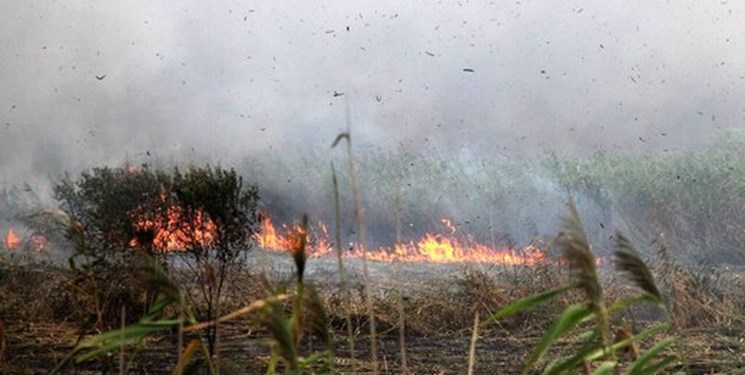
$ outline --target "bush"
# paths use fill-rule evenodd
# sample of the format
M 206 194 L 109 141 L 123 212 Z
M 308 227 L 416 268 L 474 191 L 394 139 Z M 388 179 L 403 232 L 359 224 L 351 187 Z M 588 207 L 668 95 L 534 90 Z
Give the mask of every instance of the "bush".
M 203 284 L 196 295 L 188 294 L 194 301 L 200 295 L 201 319 L 213 319 L 217 313 L 225 276 L 229 268 L 237 263 L 240 254 L 250 249 L 252 234 L 257 230 L 260 219 L 257 212 L 258 192 L 256 186 L 245 186 L 235 171 L 208 167 L 202 168 L 192 167 L 184 173 L 175 168 L 171 173 L 143 168 L 98 168 L 84 172 L 74 182 L 68 175 L 54 186 L 54 195 L 69 220 L 65 227 L 66 236 L 74 243 L 74 252 L 69 262 L 73 275 L 71 285 L 79 307 L 95 318 L 95 327 L 101 331 L 119 324 L 118 317 L 122 308 L 135 309 L 129 316 L 141 316 L 155 297 L 154 293 L 141 290 L 137 282 L 138 253 L 144 253 L 157 259 L 161 265 L 166 265 L 172 253 L 180 254 Z M 215 331 L 210 331 L 210 345 L 214 343 Z

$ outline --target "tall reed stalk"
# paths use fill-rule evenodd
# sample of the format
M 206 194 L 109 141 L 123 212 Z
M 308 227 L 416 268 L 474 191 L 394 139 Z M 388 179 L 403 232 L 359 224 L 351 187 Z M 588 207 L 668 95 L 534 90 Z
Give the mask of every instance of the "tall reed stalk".
M 397 298 L 399 334 L 399 340 L 402 374 L 407 375 L 410 373 L 408 368 L 406 346 L 406 319 L 404 301 L 402 288 L 398 288 Z M 402 244 L 402 228 L 401 217 L 402 213 L 401 194 L 401 185 L 399 184 L 396 192 L 395 213 L 396 228 L 395 233 L 395 244 Z M 401 260 L 396 261 L 398 277 L 399 280 L 406 280 Z
M 334 229 L 334 243 L 339 275 L 339 285 L 342 298 L 350 298 L 347 288 L 346 283 L 346 276 L 342 256 L 341 231 L 341 221 L 340 196 L 338 182 L 335 168 L 332 162 L 331 164 L 332 178 L 334 205 L 335 228 Z M 345 317 L 347 334 L 348 346 L 350 353 L 352 372 L 354 375 L 356 373 L 355 344 L 353 328 L 352 324 L 351 313 L 349 309 L 345 309 Z
M 361 251 L 362 255 L 365 305 L 368 312 L 370 331 L 371 353 L 372 371 L 374 375 L 379 373 L 377 338 L 375 315 L 372 304 L 372 295 L 371 291 L 366 249 L 366 240 L 364 218 L 359 180 L 354 161 L 354 156 L 352 146 L 350 109 L 347 101 L 345 114 L 347 129 L 345 133 L 340 133 L 332 144 L 332 148 L 336 146 L 342 139 L 346 139 L 348 157 L 348 161 L 351 184 L 355 207 L 354 211 L 355 221 L 357 225 L 357 246 Z

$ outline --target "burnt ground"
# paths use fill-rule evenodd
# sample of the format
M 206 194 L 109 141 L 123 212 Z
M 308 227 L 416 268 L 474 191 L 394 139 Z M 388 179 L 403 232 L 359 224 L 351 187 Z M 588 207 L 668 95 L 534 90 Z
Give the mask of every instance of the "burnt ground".
M 428 313 L 427 306 L 420 306 L 421 301 L 431 301 L 429 308 L 442 309 L 449 305 L 457 305 L 462 301 L 448 300 L 442 290 L 452 290 L 454 296 L 463 285 L 462 276 L 474 269 L 488 274 L 511 275 L 522 282 L 537 277 L 528 270 L 497 266 L 471 266 L 427 264 L 397 264 L 369 262 L 369 273 L 375 297 L 379 304 L 389 303 L 395 294 L 404 292 L 403 298 L 413 302 L 406 307 L 407 326 L 411 327 L 406 336 L 406 351 L 409 372 L 415 374 L 461 374 L 466 372 L 471 334 L 468 307 L 463 305 L 464 314 L 449 321 L 434 320 L 426 324 L 419 322 Z M 76 325 L 71 323 L 6 321 L 6 350 L 5 357 L 7 373 L 44 373 L 69 354 L 78 338 Z M 684 344 L 681 349 L 692 374 L 745 373 L 745 326 L 733 321 L 723 321 L 719 324 L 685 328 L 680 335 Z M 517 326 L 495 326 L 481 331 L 477 342 L 475 374 L 504 374 L 517 373 L 522 363 L 540 338 L 544 325 L 536 323 Z M 265 372 L 269 356 L 265 331 L 248 317 L 223 324 L 221 342 L 222 373 L 260 374 Z M 168 374 L 176 361 L 175 335 L 152 337 L 139 348 L 130 348 L 125 353 L 131 373 Z M 364 315 L 355 333 L 355 356 L 353 360 L 346 341 L 346 331 L 337 325 L 333 326 L 335 371 L 339 373 L 371 373 L 370 346 Z M 402 373 L 398 330 L 382 305 L 379 313 L 379 363 L 382 374 Z M 292 265 L 283 254 L 259 253 L 252 259 L 254 269 L 278 279 L 291 275 Z M 332 258 L 310 260 L 307 278 L 324 286 L 325 291 L 336 282 L 336 260 Z M 64 373 L 118 373 L 118 353 L 106 360 L 75 365 Z M 361 279 L 362 267 L 360 260 L 345 259 L 349 279 L 354 289 L 354 281 Z M 319 341 L 309 337 L 304 339 L 301 354 L 321 349 Z M 567 342 L 566 346 L 557 345 L 556 352 L 567 352 L 572 349 Z M 240 286 L 235 290 L 246 290 Z
M 75 327 L 52 325 L 35 325 L 26 332 L 13 334 L 13 339 L 9 341 L 8 364 L 22 372 L 33 373 L 44 373 L 71 351 L 75 336 Z M 407 339 L 407 355 L 410 372 L 417 374 L 451 374 L 464 373 L 467 365 L 468 348 L 470 337 L 462 335 L 415 337 Z M 263 374 L 266 370 L 266 365 L 269 360 L 269 352 L 261 332 L 251 332 L 237 324 L 230 324 L 223 332 L 222 369 L 224 373 L 245 374 Z M 505 338 L 487 338 L 480 340 L 477 349 L 476 373 L 513 373 L 519 370 L 520 358 L 517 354 L 522 352 L 523 343 Z M 157 374 L 170 372 L 176 362 L 175 346 L 168 337 L 161 337 L 150 341 L 137 353 L 127 352 L 128 359 L 137 356 L 129 372 Z M 343 341 L 336 344 L 334 367 L 340 373 L 352 373 L 353 366 L 358 374 L 371 373 L 372 365 L 369 359 L 369 343 L 359 337 L 355 345 L 356 358 L 354 362 L 343 340 L 343 332 L 337 335 Z M 401 373 L 401 365 L 398 339 L 388 335 L 379 341 L 381 373 Z M 76 365 L 65 373 L 103 373 L 107 368 L 101 362 Z M 116 354 L 109 361 L 109 371 L 118 373 L 118 358 Z
M 45 373 L 69 353 L 76 338 L 75 328 L 68 325 L 44 324 L 33 324 L 20 331 L 8 332 L 7 364 L 12 371 L 7 373 Z M 688 331 L 684 334 L 690 374 L 740 374 L 745 372 L 745 345 L 739 333 L 708 329 Z M 408 337 L 406 343 L 406 352 L 409 371 L 414 374 L 461 374 L 466 373 L 470 335 L 464 332 L 459 334 Z M 538 338 L 537 333 L 519 337 L 491 332 L 480 337 L 477 345 L 475 369 L 475 374 L 507 374 L 519 372 L 521 364 Z M 263 374 L 270 355 L 262 332 L 253 332 L 237 323 L 232 323 L 224 329 L 222 357 L 224 373 L 239 374 Z M 134 358 L 129 373 L 168 374 L 176 361 L 174 338 L 160 337 L 149 341 L 139 351 L 130 350 L 126 352 L 127 360 Z M 337 332 L 338 341 L 335 353 L 335 368 L 338 373 L 352 373 L 353 368 L 360 374 L 372 373 L 372 365 L 369 360 L 369 342 L 359 336 L 355 345 L 356 361 L 352 359 L 344 341 L 342 332 Z M 402 372 L 398 339 L 388 334 L 379 340 L 381 374 L 396 374 Z M 102 362 L 78 364 L 62 373 L 118 373 L 118 359 L 115 354 L 105 366 Z M 310 350 L 313 345 L 306 344 L 304 350 Z

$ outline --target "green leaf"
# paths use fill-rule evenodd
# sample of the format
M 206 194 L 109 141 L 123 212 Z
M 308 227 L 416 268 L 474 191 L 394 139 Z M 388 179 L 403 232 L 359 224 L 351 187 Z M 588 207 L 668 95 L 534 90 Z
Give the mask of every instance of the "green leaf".
M 635 339 L 633 338 L 629 338 L 624 340 L 618 341 L 607 347 L 599 346 L 595 347 L 593 351 L 587 353 L 583 358 L 585 360 L 594 361 L 602 358 L 606 356 L 610 353 L 612 353 L 624 348 L 631 346 Z
M 622 299 L 614 302 L 608 309 L 609 315 L 617 311 L 623 310 L 631 306 L 639 304 L 651 304 L 661 306 L 661 301 L 655 296 L 651 294 L 647 293 L 643 293 L 643 294 L 636 296 Z
M 652 365 L 646 368 L 640 372 L 641 375 L 652 374 L 657 374 L 664 369 L 676 359 L 674 356 L 668 356 L 663 359 Z
M 573 328 L 583 319 L 593 313 L 593 307 L 587 304 L 575 304 L 567 307 L 553 325 L 546 333 L 534 350 L 530 358 L 527 362 L 522 373 L 527 374 L 530 370 L 545 354 L 559 337 Z
M 548 375 L 555 374 L 562 374 L 569 370 L 575 369 L 584 361 L 594 361 L 602 358 L 610 352 L 615 352 L 629 346 L 634 342 L 640 342 L 651 336 L 668 328 L 668 323 L 661 323 L 647 328 L 631 338 L 615 342 L 606 349 L 591 340 L 596 336 L 597 332 L 593 331 L 586 332 L 580 335 L 581 339 L 578 339 L 586 343 L 572 356 L 562 361 L 557 361 L 547 368 L 544 374 Z
M 76 362 L 82 362 L 110 352 L 118 349 L 123 346 L 133 345 L 152 333 L 167 329 L 173 328 L 179 324 L 179 320 L 163 320 L 165 321 L 145 322 L 141 322 L 123 329 L 110 331 L 91 337 L 87 339 L 79 344 L 77 350 L 83 350 L 87 348 L 93 348 L 93 349 L 76 357 Z
M 309 369 L 316 365 L 321 361 L 328 357 L 328 352 L 323 351 L 321 352 L 316 352 L 307 357 L 303 357 L 298 359 L 298 365 L 301 370 Z
M 642 354 L 632 365 L 627 372 L 629 374 L 637 374 L 641 373 L 645 366 L 660 353 L 664 350 L 671 346 L 675 339 L 674 337 L 667 337 L 659 342 L 651 348 Z
M 662 332 L 668 329 L 670 324 L 667 322 L 663 322 L 648 327 L 632 337 L 638 342 L 640 342 L 660 332 Z
M 175 283 L 156 262 L 152 256 L 145 254 L 142 257 L 143 265 L 139 271 L 139 275 L 145 287 L 156 291 L 160 294 L 159 299 L 160 300 L 166 299 L 164 303 L 176 302 L 181 299 L 179 287 Z
M 575 285 L 572 285 L 536 294 L 518 300 L 504 307 L 492 315 L 480 325 L 484 326 L 490 324 L 498 320 L 514 315 L 532 307 L 547 301 L 575 287 Z
M 595 361 L 601 358 L 609 352 L 615 352 L 631 345 L 635 342 L 640 342 L 651 336 L 668 328 L 668 324 L 664 323 L 652 326 L 651 326 L 630 338 L 613 343 L 610 347 L 606 349 L 595 345 L 589 348 L 593 350 L 583 350 L 579 352 L 573 357 L 571 361 L 567 361 L 567 365 L 571 365 L 570 367 L 566 367 L 558 370 L 566 370 L 576 367 L 583 360 Z
M 595 370 L 593 374 L 596 375 L 604 375 L 613 374 L 618 364 L 617 362 L 613 361 L 608 361 L 604 362 Z
M 548 366 L 544 372 L 545 375 L 563 374 L 570 370 L 576 369 L 589 355 L 591 353 L 597 350 L 597 346 L 596 342 L 587 340 L 583 345 L 573 356 L 560 359 L 553 362 Z
M 576 340 L 578 342 L 585 342 L 593 340 L 597 337 L 597 333 L 598 333 L 596 329 L 592 329 L 584 332 L 577 335 Z

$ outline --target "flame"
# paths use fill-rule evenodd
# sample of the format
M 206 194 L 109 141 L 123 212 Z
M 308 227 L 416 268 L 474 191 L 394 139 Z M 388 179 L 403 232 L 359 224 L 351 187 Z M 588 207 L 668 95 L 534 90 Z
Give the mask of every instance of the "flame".
M 253 238 L 261 248 L 272 250 L 284 250 L 293 251 L 298 248 L 300 236 L 305 231 L 300 224 L 294 224 L 290 226 L 283 224 L 284 234 L 283 235 L 278 232 L 268 215 L 264 215 L 261 225 L 261 230 L 254 234 Z M 314 236 L 309 233 L 307 237 L 310 250 L 308 252 L 310 256 L 317 257 L 331 252 L 332 246 L 328 240 L 328 235 L 327 226 L 320 222 L 318 226 L 320 232 L 320 236 Z
M 530 246 L 518 251 L 508 248 L 497 248 L 476 242 L 467 237 L 460 237 L 456 235 L 457 230 L 450 220 L 442 219 L 443 224 L 449 233 L 445 234 L 426 233 L 419 241 L 395 244 L 391 247 L 382 247 L 369 251 L 358 246 L 354 246 L 344 254 L 349 257 L 361 257 L 364 251 L 368 259 L 386 262 L 400 261 L 407 262 L 461 263 L 486 263 L 512 265 L 533 265 L 546 261 L 545 254 L 538 248 Z M 285 234 L 281 234 L 274 225 L 269 217 L 265 216 L 262 221 L 261 230 L 254 237 L 259 247 L 270 250 L 292 250 L 295 243 L 293 233 L 298 233 L 303 229 L 296 225 L 288 226 L 282 225 Z M 317 230 L 309 234 L 309 247 L 307 251 L 310 257 L 317 257 L 325 255 L 333 251 L 328 238 L 327 225 L 320 223 Z
M 152 219 L 142 219 L 135 221 L 134 226 L 137 231 L 153 233 L 153 245 L 157 250 L 166 251 L 182 250 L 190 248 L 210 246 L 214 241 L 217 231 L 217 225 L 201 210 L 196 210 L 191 220 L 185 219 L 181 207 L 173 206 L 168 209 L 165 219 L 160 218 Z M 128 243 L 132 247 L 136 247 L 140 245 L 138 238 L 134 238 Z
M 10 229 L 9 229 L 5 237 L 5 245 L 8 250 L 14 250 L 18 248 L 19 247 L 21 243 L 21 239 L 20 238 L 12 228 Z
M 38 252 L 45 252 L 48 243 L 48 239 L 43 235 L 39 233 L 32 233 L 27 239 L 28 249 L 32 249 Z M 11 251 L 19 249 L 23 244 L 23 240 L 17 233 L 14 229 L 10 228 L 6 234 L 3 240 L 6 249 Z

